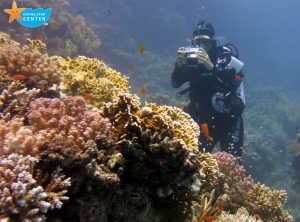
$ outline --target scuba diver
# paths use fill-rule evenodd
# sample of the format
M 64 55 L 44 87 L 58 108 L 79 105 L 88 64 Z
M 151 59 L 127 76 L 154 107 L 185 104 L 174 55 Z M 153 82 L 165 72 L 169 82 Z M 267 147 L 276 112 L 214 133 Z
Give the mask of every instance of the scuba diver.
M 209 23 L 205 21 L 200 21 L 197 25 L 193 32 L 192 46 L 184 48 L 180 47 L 177 52 L 175 67 L 171 77 L 172 86 L 177 88 L 183 85 L 184 83 L 189 82 L 189 87 L 179 92 L 178 95 L 182 95 L 189 92 L 189 96 L 190 102 L 184 110 L 199 124 L 201 131 L 199 139 L 199 148 L 211 152 L 217 142 L 220 142 L 220 147 L 222 151 L 226 151 L 237 157 L 242 157 L 242 150 L 244 135 L 242 113 L 245 107 L 245 100 L 243 88 L 243 79 L 242 68 L 244 64 L 240 61 L 237 49 L 233 44 L 229 44 L 222 46 L 217 46 L 215 38 L 215 31 L 213 26 Z

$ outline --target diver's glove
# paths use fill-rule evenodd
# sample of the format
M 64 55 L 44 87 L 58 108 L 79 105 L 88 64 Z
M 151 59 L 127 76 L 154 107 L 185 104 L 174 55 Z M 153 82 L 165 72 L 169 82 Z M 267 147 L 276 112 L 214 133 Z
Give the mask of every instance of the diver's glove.
M 195 53 L 197 56 L 199 63 L 204 65 L 206 69 L 210 71 L 213 70 L 214 65 L 213 64 L 210 59 L 207 53 L 203 48 L 199 48 L 199 50 Z
M 180 47 L 177 52 L 176 61 L 176 65 L 179 69 L 180 68 L 185 64 L 186 64 L 185 56 L 184 54 L 185 50 L 184 47 Z
M 227 115 L 229 115 L 228 100 L 228 96 L 227 96 L 222 93 L 218 93 L 220 92 L 216 93 L 212 96 L 212 105 L 215 110 L 220 113 Z

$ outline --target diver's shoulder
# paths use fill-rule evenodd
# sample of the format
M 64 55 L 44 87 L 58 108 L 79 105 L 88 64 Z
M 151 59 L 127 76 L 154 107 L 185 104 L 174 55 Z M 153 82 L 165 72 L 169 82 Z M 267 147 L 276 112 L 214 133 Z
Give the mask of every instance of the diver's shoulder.
M 232 53 L 232 50 L 228 47 L 225 45 L 220 45 L 222 46 L 217 46 L 217 51 L 221 52 L 222 53 L 226 53 L 224 54 L 229 53 L 227 54 Z

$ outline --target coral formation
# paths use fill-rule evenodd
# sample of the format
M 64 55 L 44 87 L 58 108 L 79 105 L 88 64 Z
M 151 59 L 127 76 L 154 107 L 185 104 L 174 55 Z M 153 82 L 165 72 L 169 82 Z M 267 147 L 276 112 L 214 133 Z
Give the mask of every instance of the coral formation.
M 198 149 L 198 139 L 200 132 L 198 124 L 190 117 L 190 115 L 182 111 L 182 109 L 170 106 L 159 106 L 153 103 L 146 104 L 146 106 L 149 106 L 152 110 L 153 114 L 155 114 L 159 115 L 166 124 L 172 129 L 175 134 L 177 138 L 181 139 L 185 142 L 187 146 L 194 149 Z
M 40 98 L 33 101 L 30 105 L 31 108 L 27 117 L 34 133 L 39 140 L 40 145 L 47 144 L 51 146 L 62 146 L 66 148 L 73 147 L 73 149 L 82 150 L 85 144 L 88 140 L 95 140 L 96 138 L 103 137 L 110 139 L 114 137 L 110 130 L 110 122 L 96 113 L 88 110 L 84 101 L 81 97 L 68 97 L 62 101 L 59 99 L 54 99 Z
M 237 212 L 235 214 L 231 214 L 227 212 L 223 211 L 221 215 L 214 221 L 216 222 L 263 222 L 260 219 L 253 216 L 249 215 L 248 211 L 244 208 L 239 208 Z
M 282 190 L 272 190 L 264 185 L 263 184 L 257 183 L 250 189 L 245 196 L 245 203 L 246 207 L 249 211 L 249 212 L 254 214 L 257 213 L 260 215 L 262 220 L 268 222 L 276 222 L 280 221 L 289 222 L 293 221 L 293 217 L 285 210 L 283 209 L 283 205 L 287 199 L 287 195 L 286 191 Z
M 250 188 L 254 185 L 254 181 L 251 177 L 246 175 L 245 170 L 243 166 L 237 163 L 237 158 L 232 155 L 226 152 L 218 152 L 213 154 L 213 156 L 217 161 L 220 172 L 225 175 L 225 184 L 229 187 L 225 191 L 230 197 L 233 202 L 237 201 L 243 198 Z
M 212 155 L 216 158 L 221 174 L 222 172 L 225 176 L 224 192 L 228 194 L 231 204 L 234 203 L 244 207 L 248 210 L 250 214 L 259 214 L 263 221 L 269 222 L 282 221 L 292 221 L 292 216 L 283 208 L 283 204 L 286 202 L 287 196 L 286 192 L 283 190 L 272 190 L 264 185 L 259 183 L 254 183 L 253 179 L 249 176 L 246 176 L 245 170 L 243 166 L 236 163 L 236 158 L 231 155 L 231 154 L 223 152 L 218 152 Z
M 54 84 L 58 84 L 60 80 L 59 75 L 59 71 L 57 62 L 53 61 L 48 55 L 48 54 L 35 44 L 30 43 L 29 45 L 19 46 L 19 44 L 11 40 L 9 36 L 1 33 L 0 36 L 0 73 L 6 73 L 10 76 L 12 80 L 21 79 L 24 84 L 29 88 L 37 87 L 36 86 L 39 80 L 46 80 L 48 84 L 48 87 Z
M 33 175 L 33 171 L 34 165 L 37 160 L 35 158 L 28 156 L 24 156 L 16 154 L 11 154 L 8 156 L 0 156 L 0 176 L 1 180 L 0 185 L 0 192 L 1 196 L 0 203 L 1 215 L 2 217 L 11 218 L 17 221 L 45 221 L 46 219 L 45 215 L 49 209 L 60 209 L 64 201 L 69 199 L 65 195 L 70 184 L 70 179 L 61 174 L 59 170 L 53 172 L 49 183 L 44 187 L 41 186 L 40 182 L 35 179 Z
M 0 119 L 0 156 L 12 154 L 12 153 L 24 155 L 30 155 L 34 157 L 38 158 L 40 154 L 39 147 L 38 143 L 40 142 L 34 134 L 29 126 L 24 126 L 24 118 L 15 118 L 9 122 L 6 122 Z
M 24 85 L 19 81 L 11 81 L 11 78 L 6 74 L 2 72 L 0 72 L 0 82 L 1 80 L 0 87 L 0 115 L 1 119 L 8 121 L 9 120 L 13 117 L 17 117 L 15 116 L 21 117 L 25 115 L 28 111 L 29 105 L 32 100 L 40 95 L 40 90 L 38 89 L 27 90 Z
M 119 93 L 127 93 L 129 90 L 128 82 L 128 78 L 124 76 L 120 73 L 108 67 L 105 63 L 101 61 L 96 59 L 92 59 L 81 56 L 74 59 L 69 58 L 65 59 L 58 57 L 55 59 L 59 62 L 62 74 L 62 83 L 61 88 L 63 93 L 70 95 L 80 95 L 85 98 L 87 103 L 94 107 L 98 108 L 104 103 L 112 100 L 112 99 L 117 97 Z

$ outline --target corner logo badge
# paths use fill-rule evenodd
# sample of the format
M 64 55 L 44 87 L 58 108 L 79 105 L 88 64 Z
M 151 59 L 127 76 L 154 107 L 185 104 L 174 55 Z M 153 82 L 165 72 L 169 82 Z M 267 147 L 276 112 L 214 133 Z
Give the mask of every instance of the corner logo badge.
M 52 10 L 51 8 L 45 9 L 39 8 L 34 10 L 31 8 L 18 8 L 16 2 L 17 1 L 13 1 L 12 8 L 10 9 L 5 9 L 4 12 L 10 15 L 9 20 L 8 22 L 11 23 L 15 20 L 25 27 L 34 28 L 42 25 L 47 22 L 51 14 Z

